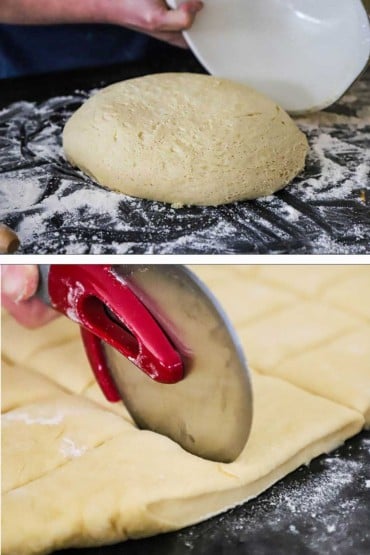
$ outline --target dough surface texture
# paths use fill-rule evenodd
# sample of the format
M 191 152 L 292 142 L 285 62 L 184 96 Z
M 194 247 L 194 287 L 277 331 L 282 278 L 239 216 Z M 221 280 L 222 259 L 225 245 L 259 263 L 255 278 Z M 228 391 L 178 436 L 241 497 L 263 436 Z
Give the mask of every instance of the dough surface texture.
M 301 283 L 294 289 L 284 277 L 286 270 L 280 267 L 199 266 L 192 269 L 208 284 L 227 310 L 241 337 L 253 371 L 254 415 L 251 436 L 245 449 L 235 462 L 228 464 L 211 462 L 187 453 L 170 439 L 155 433 L 137 429 L 123 406 L 110 404 L 103 399 L 84 357 L 76 326 L 60 318 L 44 328 L 31 331 L 21 328 L 7 314 L 3 313 L 2 419 L 2 553 L 22 555 L 40 554 L 67 547 L 101 545 L 173 530 L 198 522 L 256 496 L 290 472 L 320 454 L 332 450 L 370 424 L 370 322 L 365 310 L 354 302 L 347 306 L 338 301 L 359 280 L 370 289 L 370 268 L 351 266 L 349 270 L 333 267 L 317 267 L 312 271 L 306 267 L 294 266 L 294 273 Z M 245 290 L 245 311 L 240 310 Z
M 161 201 L 176 205 L 217 205 L 269 195 L 285 186 L 303 169 L 308 148 L 306 138 L 286 112 L 269 99 L 247 86 L 210 76 L 184 73 L 167 73 L 150 75 L 117 83 L 99 91 L 80 107 L 66 124 L 63 135 L 63 145 L 67 159 L 102 185 L 132 196 Z

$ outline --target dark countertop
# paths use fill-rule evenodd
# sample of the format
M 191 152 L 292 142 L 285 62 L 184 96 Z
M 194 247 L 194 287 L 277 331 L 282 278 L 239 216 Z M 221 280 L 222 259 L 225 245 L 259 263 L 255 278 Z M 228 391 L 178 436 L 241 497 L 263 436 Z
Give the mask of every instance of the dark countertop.
M 187 207 L 176 210 L 165 204 L 131 198 L 102 188 L 73 168 L 64 160 L 61 148 L 61 131 L 66 120 L 94 88 L 127 78 L 159 71 L 203 71 L 190 52 L 168 49 L 162 58 L 141 63 L 2 81 L 0 89 L 0 182 L 0 219 L 18 232 L 22 243 L 20 253 L 71 254 L 142 254 L 209 254 L 284 253 L 317 254 L 370 253 L 370 71 L 363 75 L 342 100 L 326 111 L 298 119 L 298 124 L 307 135 L 311 146 L 305 171 L 289 186 L 271 197 L 219 207 Z

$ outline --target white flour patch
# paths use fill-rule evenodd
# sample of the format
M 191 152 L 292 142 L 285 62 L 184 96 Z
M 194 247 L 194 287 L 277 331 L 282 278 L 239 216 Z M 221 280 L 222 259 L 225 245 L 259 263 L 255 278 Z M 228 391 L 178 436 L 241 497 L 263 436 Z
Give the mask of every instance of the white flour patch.
M 21 173 L 14 172 L 13 174 L 6 174 L 0 175 L 0 205 L 2 210 L 14 210 L 14 199 L 16 198 L 17 211 L 21 211 L 37 203 L 42 193 L 43 189 L 42 185 L 37 175 L 24 177 Z
M 55 426 L 60 424 L 63 420 L 65 416 L 64 412 L 58 411 L 54 414 L 49 415 L 35 414 L 31 414 L 25 410 L 9 411 L 3 417 L 4 423 L 14 421 L 22 422 L 28 425 L 34 425 Z
M 288 221 L 292 223 L 298 221 L 300 217 L 300 212 L 296 209 L 291 206 L 287 205 L 283 207 L 282 206 L 281 213 L 282 217 L 283 217 Z
M 60 450 L 63 455 L 67 458 L 76 458 L 81 456 L 87 451 L 87 447 L 85 446 L 77 445 L 72 439 L 64 437 L 61 442 Z

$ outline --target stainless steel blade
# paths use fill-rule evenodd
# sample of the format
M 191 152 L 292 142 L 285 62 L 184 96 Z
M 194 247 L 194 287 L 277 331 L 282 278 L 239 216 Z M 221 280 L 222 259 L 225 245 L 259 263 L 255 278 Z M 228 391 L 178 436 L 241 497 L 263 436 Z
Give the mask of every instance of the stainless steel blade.
M 156 431 L 173 439 L 185 449 L 199 456 L 216 461 L 229 462 L 235 459 L 243 449 L 247 441 L 252 421 L 252 394 L 250 378 L 244 354 L 231 324 L 216 299 L 194 274 L 183 266 L 167 265 L 124 265 L 113 267 L 117 277 L 127 283 L 151 312 L 182 356 L 185 367 L 185 377 L 181 382 L 169 385 L 155 382 L 109 345 L 104 346 L 111 372 L 125 404 L 139 427 Z

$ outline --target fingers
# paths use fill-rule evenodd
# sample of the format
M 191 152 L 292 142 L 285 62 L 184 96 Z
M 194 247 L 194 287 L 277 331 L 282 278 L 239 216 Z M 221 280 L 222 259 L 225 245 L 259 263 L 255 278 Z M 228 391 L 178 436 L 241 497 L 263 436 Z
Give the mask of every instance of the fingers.
M 18 265 L 3 265 L 1 268 L 1 296 L 2 304 L 11 315 L 21 324 L 30 328 L 34 328 L 45 324 L 56 317 L 57 313 L 38 299 L 33 297 L 37 290 L 38 282 L 38 270 L 36 266 Z
M 199 0 L 187 0 L 181 4 L 179 8 L 175 9 L 168 9 L 164 3 L 160 2 L 160 5 L 156 9 L 152 9 L 142 16 L 142 25 L 141 23 L 142 30 L 149 32 L 178 32 L 190 28 L 193 23 L 197 13 L 202 9 L 204 3 Z
M 18 304 L 10 301 L 4 296 L 2 299 L 2 304 L 11 315 L 22 325 L 29 328 L 36 328 L 44 325 L 58 316 L 58 313 L 45 305 L 38 299 L 32 299 L 28 301 L 24 301 Z
M 197 13 L 202 9 L 203 3 L 197 0 L 190 0 L 181 4 L 179 8 L 175 10 L 166 10 L 162 15 L 162 20 L 158 22 L 158 27 L 153 30 L 164 31 L 180 31 L 188 29 L 192 26 Z
M 3 295 L 4 295 L 10 300 L 16 303 L 22 301 L 27 300 L 35 294 L 38 284 L 38 270 L 36 265 L 3 265 L 1 274 L 2 276 L 1 290 Z
M 203 8 L 203 3 L 199 0 L 188 0 L 180 5 L 176 10 L 167 9 L 162 2 L 160 7 L 156 10 L 150 12 L 145 22 L 145 29 L 136 25 L 132 27 L 139 31 L 144 32 L 150 36 L 181 48 L 188 48 L 187 42 L 180 32 L 188 28 L 193 24 L 196 14 Z

